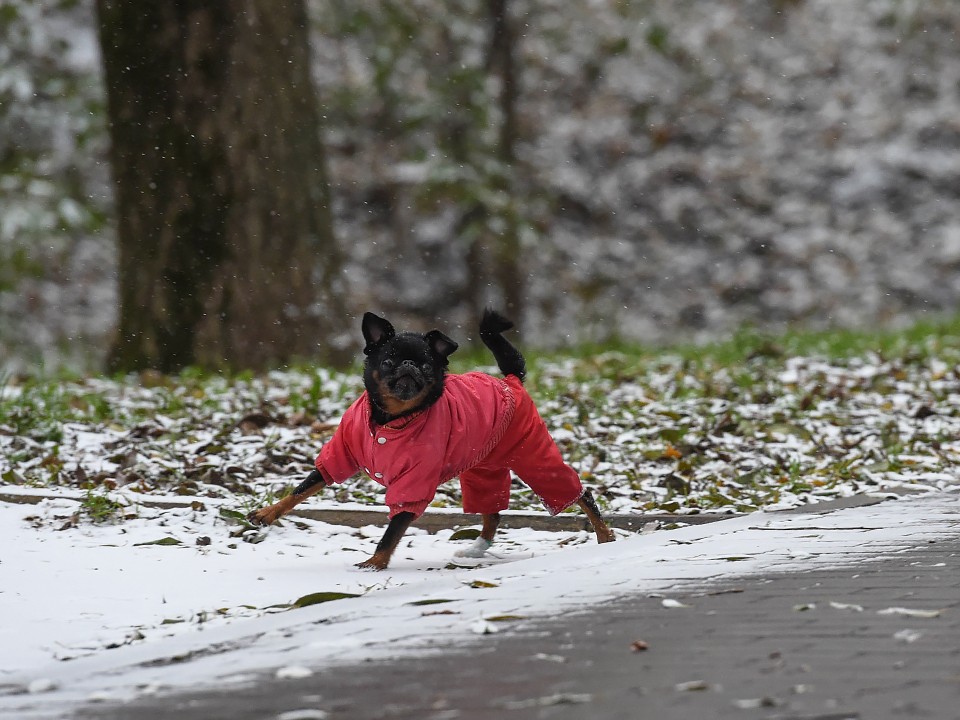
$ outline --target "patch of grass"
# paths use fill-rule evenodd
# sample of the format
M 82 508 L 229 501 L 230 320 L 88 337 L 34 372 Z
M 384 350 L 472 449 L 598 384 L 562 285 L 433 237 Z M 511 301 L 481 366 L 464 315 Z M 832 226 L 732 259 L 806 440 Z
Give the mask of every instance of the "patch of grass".
M 105 494 L 96 492 L 91 489 L 87 493 L 81 503 L 81 507 L 84 514 L 93 522 L 99 524 L 117 519 L 123 509 L 122 505 Z

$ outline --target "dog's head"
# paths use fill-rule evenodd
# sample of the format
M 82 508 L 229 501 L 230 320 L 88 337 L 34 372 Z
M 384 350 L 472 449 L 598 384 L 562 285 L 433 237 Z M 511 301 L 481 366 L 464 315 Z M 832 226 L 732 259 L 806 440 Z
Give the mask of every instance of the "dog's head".
M 375 422 L 383 424 L 393 419 L 425 409 L 437 401 L 442 395 L 444 378 L 448 364 L 448 357 L 458 348 L 458 344 L 436 329 L 424 334 L 408 332 L 397 334 L 389 321 L 369 312 L 363 316 L 362 329 L 365 344 L 364 353 L 366 357 L 364 372 L 364 383 L 372 404 L 372 414 Z

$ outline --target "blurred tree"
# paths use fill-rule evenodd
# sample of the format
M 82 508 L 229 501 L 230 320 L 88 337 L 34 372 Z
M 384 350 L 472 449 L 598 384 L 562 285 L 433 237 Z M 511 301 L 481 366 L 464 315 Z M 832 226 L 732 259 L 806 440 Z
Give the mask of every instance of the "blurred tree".
M 340 138 L 352 161 L 341 165 L 337 180 L 348 204 L 366 205 L 370 212 L 363 214 L 370 235 L 383 237 L 397 261 L 369 271 L 382 277 L 372 288 L 392 288 L 410 278 L 418 278 L 423 292 L 409 293 L 407 309 L 427 321 L 459 311 L 474 319 L 486 304 L 495 303 L 520 320 L 526 288 L 521 268 L 520 239 L 537 235 L 530 214 L 536 189 L 528 167 L 517 159 L 519 78 L 515 5 L 506 0 L 470 0 L 447 4 L 423 0 L 336 0 L 318 3 L 319 32 L 327 37 L 328 61 L 346 68 L 331 85 L 331 102 L 326 104 L 334 123 L 347 129 Z M 369 165 L 355 162 L 369 152 Z M 329 48 L 343 47 L 338 56 Z
M 498 188 L 512 198 L 516 189 L 511 181 L 513 176 L 512 169 L 516 160 L 515 145 L 517 137 L 516 118 L 516 107 L 518 91 L 517 74 L 515 66 L 515 40 L 507 0 L 488 0 L 491 28 L 487 65 L 488 72 L 495 74 L 499 81 L 500 130 L 495 154 L 505 170 Z M 495 265 L 504 296 L 504 305 L 508 313 L 518 318 L 523 310 L 524 283 L 520 268 L 520 248 L 517 213 L 511 205 L 509 212 L 505 213 L 503 226 L 495 245 Z
M 319 356 L 327 362 L 340 359 L 328 342 L 332 317 L 339 323 L 342 312 L 338 278 L 342 259 L 334 238 L 318 106 L 310 75 L 307 18 L 303 0 L 209 0 L 144 3 L 133 0 L 97 0 L 100 34 L 107 89 L 113 173 L 118 215 L 120 304 L 119 331 L 108 360 L 111 370 L 155 368 L 168 373 L 190 365 L 260 368 L 302 356 Z

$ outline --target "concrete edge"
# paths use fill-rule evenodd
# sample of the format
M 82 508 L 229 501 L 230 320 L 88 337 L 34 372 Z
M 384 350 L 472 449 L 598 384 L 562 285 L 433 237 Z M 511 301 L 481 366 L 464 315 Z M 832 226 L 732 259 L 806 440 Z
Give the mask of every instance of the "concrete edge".
M 659 527 L 674 524 L 701 525 L 742 516 L 741 513 L 709 513 L 684 515 L 664 513 L 621 514 L 609 514 L 605 519 L 612 528 L 630 532 L 638 532 L 652 522 Z M 592 526 L 583 514 L 565 513 L 555 516 L 544 513 L 521 511 L 508 511 L 501 514 L 501 527 L 518 529 L 525 528 L 548 531 L 592 531 Z M 301 508 L 291 512 L 289 517 L 297 517 L 355 528 L 370 525 L 384 525 L 389 521 L 386 511 L 378 509 L 317 508 Z M 445 529 L 453 529 L 478 525 L 481 521 L 479 515 L 442 510 L 429 510 L 416 522 L 416 526 L 432 534 Z M 874 505 L 892 496 L 856 495 L 774 512 L 820 514 L 846 508 Z M 82 499 L 82 494 L 61 494 L 0 489 L 0 502 L 16 504 L 36 504 L 45 499 Z M 220 507 L 218 503 L 211 503 L 211 498 L 187 497 L 181 499 L 144 496 L 136 502 L 145 507 L 164 509 L 188 508 L 195 503 Z

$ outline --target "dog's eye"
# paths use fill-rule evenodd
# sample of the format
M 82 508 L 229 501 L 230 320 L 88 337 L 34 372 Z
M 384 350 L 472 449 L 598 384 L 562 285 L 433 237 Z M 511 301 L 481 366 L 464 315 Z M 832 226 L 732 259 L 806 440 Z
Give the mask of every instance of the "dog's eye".
M 382 370 L 388 370 L 392 369 L 395 365 L 394 361 L 388 358 L 382 361 L 381 366 Z
M 421 367 L 421 370 L 426 373 L 430 372 L 432 368 L 431 364 L 429 363 L 423 363 Z

